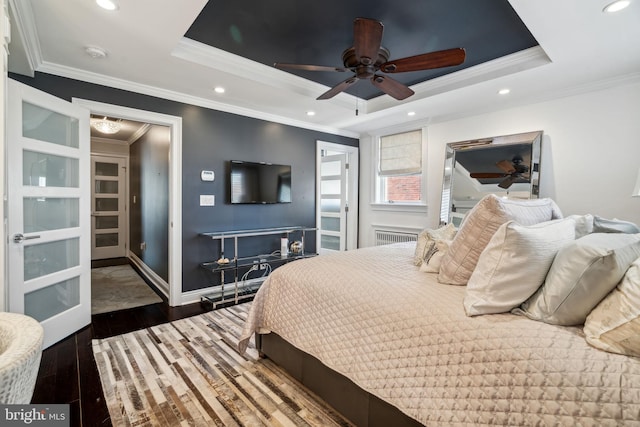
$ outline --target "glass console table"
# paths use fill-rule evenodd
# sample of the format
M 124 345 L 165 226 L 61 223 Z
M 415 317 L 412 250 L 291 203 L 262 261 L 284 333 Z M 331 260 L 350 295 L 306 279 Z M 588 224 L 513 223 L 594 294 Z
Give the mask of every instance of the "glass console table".
M 220 285 L 214 286 L 211 292 L 200 296 L 201 302 L 212 303 L 212 308 L 224 304 L 236 304 L 242 301 L 253 297 L 272 269 L 292 261 L 317 256 L 315 252 L 305 251 L 305 237 L 307 232 L 316 231 L 317 228 L 296 226 L 292 227 L 285 227 L 200 233 L 203 236 L 220 242 L 220 259 L 201 263 L 201 267 L 211 272 L 220 274 Z M 298 236 L 302 244 L 299 252 L 282 254 L 278 250 L 268 254 L 259 254 L 243 257 L 238 257 L 238 245 L 239 239 L 253 237 L 265 236 L 277 235 L 287 238 L 290 245 L 292 236 Z M 255 271 L 262 271 L 263 275 L 257 278 L 247 279 L 238 275 L 241 268 L 248 268 L 248 272 Z M 230 243 L 233 248 L 233 259 L 225 258 L 225 247 Z M 233 274 L 233 281 L 227 284 L 225 279 L 228 274 Z

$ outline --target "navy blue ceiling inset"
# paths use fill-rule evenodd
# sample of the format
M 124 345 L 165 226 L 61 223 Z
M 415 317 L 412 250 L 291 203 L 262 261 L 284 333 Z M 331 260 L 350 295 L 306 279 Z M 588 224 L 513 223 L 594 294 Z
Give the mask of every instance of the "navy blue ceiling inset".
M 462 65 L 440 69 L 393 74 L 393 78 L 409 86 L 535 46 L 538 43 L 506 0 L 325 0 L 225 0 L 209 2 L 187 32 L 186 37 L 266 65 L 280 62 L 342 67 L 342 52 L 353 44 L 353 20 L 358 17 L 376 19 L 384 24 L 383 46 L 390 50 L 390 60 L 440 50 L 461 47 L 466 49 L 466 61 Z M 307 79 L 332 87 L 349 77 L 350 73 L 293 70 L 288 71 Z M 370 99 L 383 93 L 367 81 L 360 81 L 345 91 L 364 99 Z

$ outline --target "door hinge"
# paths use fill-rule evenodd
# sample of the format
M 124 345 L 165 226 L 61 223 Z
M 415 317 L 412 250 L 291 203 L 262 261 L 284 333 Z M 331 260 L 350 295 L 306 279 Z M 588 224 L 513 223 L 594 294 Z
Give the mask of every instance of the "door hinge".
M 345 169 L 349 169 L 349 163 L 345 163 Z

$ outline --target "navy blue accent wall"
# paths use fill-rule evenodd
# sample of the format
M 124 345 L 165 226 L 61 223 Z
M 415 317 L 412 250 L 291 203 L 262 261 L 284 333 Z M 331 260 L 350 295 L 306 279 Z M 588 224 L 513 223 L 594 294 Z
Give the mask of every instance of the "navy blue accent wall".
M 11 78 L 69 101 L 74 97 L 182 117 L 182 199 L 182 258 L 183 291 L 197 290 L 209 286 L 214 278 L 199 266 L 201 262 L 217 259 L 219 255 L 218 244 L 198 234 L 202 232 L 299 225 L 315 227 L 315 153 L 317 140 L 358 147 L 357 139 L 294 127 L 117 89 L 37 72 L 34 78 L 11 74 Z M 230 205 L 228 193 L 228 160 L 264 161 L 292 165 L 292 203 L 271 205 Z M 279 237 L 243 242 L 239 256 L 269 252 L 279 248 Z M 216 202 L 214 207 L 199 207 L 201 194 L 216 196 Z M 200 170 L 213 170 L 216 174 L 215 182 L 201 182 Z M 315 247 L 315 239 L 312 232 L 306 243 L 307 248 Z M 142 224 L 148 222 L 142 217 Z

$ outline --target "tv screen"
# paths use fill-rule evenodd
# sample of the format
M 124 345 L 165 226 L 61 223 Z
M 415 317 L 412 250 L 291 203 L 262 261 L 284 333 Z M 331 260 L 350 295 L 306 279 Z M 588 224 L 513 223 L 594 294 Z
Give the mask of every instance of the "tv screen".
M 232 204 L 258 204 L 291 203 L 291 166 L 266 163 L 249 162 L 232 160 L 230 163 L 230 200 Z

